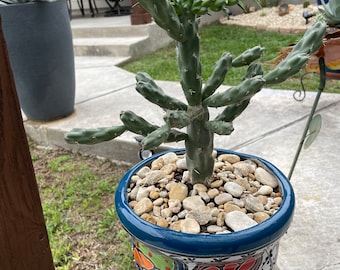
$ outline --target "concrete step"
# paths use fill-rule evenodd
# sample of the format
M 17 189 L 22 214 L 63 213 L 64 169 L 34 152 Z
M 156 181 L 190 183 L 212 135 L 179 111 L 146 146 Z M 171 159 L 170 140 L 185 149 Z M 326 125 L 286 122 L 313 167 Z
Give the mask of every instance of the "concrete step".
M 75 56 L 106 56 L 123 57 L 127 57 L 131 56 L 131 52 L 132 52 L 131 48 L 147 40 L 149 38 L 146 36 L 138 36 L 136 37 L 113 37 L 107 38 L 109 37 L 85 38 L 77 38 L 73 40 L 73 43 Z
M 141 56 L 154 51 L 166 45 L 170 42 L 170 38 L 166 35 L 165 31 L 161 29 L 155 24 L 135 25 L 130 25 L 130 16 L 124 16 L 120 17 L 115 17 L 111 18 L 103 17 L 96 18 L 95 20 L 87 20 L 83 18 L 78 19 L 71 22 L 72 31 L 75 56 L 90 57 L 88 56 L 104 57 L 116 57 L 126 59 L 135 59 Z
M 138 25 L 134 26 L 124 25 L 122 26 L 91 26 L 93 27 L 84 26 L 72 27 L 72 33 L 74 39 L 81 38 L 91 38 L 114 37 L 144 37 L 148 36 L 148 25 Z

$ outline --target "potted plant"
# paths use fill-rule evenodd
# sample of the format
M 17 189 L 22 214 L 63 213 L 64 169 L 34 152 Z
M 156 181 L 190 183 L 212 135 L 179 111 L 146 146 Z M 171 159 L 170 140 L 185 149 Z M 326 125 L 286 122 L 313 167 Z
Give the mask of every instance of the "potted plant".
M 67 5 L 65 0 L 46 1 L 20 1 L 2 0 L 0 7 L 0 14 L 2 21 L 3 28 L 20 103 L 21 107 L 28 119 L 47 121 L 52 120 L 66 116 L 72 113 L 74 109 L 75 91 L 75 76 L 73 46 L 69 15 Z
M 319 50 L 311 58 L 307 65 L 306 70 L 309 72 L 313 72 L 320 73 L 319 69 L 318 60 L 320 57 L 324 57 L 326 68 L 326 74 L 327 78 L 334 79 L 340 79 L 340 52 L 339 48 L 340 44 L 340 2 L 333 0 L 328 1 L 321 0 L 322 7 L 319 8 L 319 12 L 318 17 L 322 20 L 327 24 L 327 28 L 324 36 L 324 40 L 323 44 Z
M 320 48 L 326 24 L 319 22 L 309 29 L 288 56 L 275 68 L 264 75 L 261 66 L 257 61 L 261 56 L 263 48 L 256 46 L 235 57 L 226 52 L 222 55 L 209 79 L 203 87 L 201 76 L 199 25 L 199 17 L 211 11 L 218 11 L 239 1 L 200 1 L 139 0 L 139 4 L 145 8 L 153 17 L 156 23 L 165 30 L 177 43 L 177 55 L 182 87 L 186 102 L 167 95 L 148 74 L 140 73 L 136 75 L 136 90 L 148 100 L 164 109 L 164 125 L 157 126 L 130 111 L 121 112 L 120 118 L 122 122 L 120 126 L 89 129 L 76 128 L 65 134 L 65 140 L 69 143 L 92 144 L 113 139 L 125 132 L 129 131 L 143 136 L 142 144 L 145 149 L 153 149 L 166 142 L 185 141 L 185 149 L 155 155 L 134 166 L 122 179 L 117 189 L 115 197 L 116 210 L 123 225 L 132 237 L 133 249 L 137 269 L 194 269 L 198 270 L 239 269 L 275 269 L 279 238 L 287 231 L 292 219 L 294 207 L 294 192 L 288 180 L 274 165 L 260 158 L 252 156 L 214 148 L 214 133 L 221 135 L 229 135 L 233 130 L 232 121 L 246 109 L 252 97 L 265 86 L 281 82 L 299 71 L 307 62 L 310 55 Z M 229 70 L 242 66 L 249 66 L 244 78 L 240 84 L 225 91 L 217 91 Z M 222 108 L 214 119 L 209 119 L 209 107 Z M 263 203 L 277 206 L 265 211 Z

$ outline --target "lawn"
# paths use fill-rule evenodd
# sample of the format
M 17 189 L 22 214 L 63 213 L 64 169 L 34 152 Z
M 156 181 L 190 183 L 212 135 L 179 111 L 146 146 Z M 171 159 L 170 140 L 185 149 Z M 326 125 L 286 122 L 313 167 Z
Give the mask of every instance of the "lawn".
M 284 47 L 295 42 L 301 38 L 302 34 L 284 34 L 280 33 L 255 30 L 251 28 L 233 25 L 228 25 L 214 24 L 201 29 L 201 47 L 202 77 L 203 81 L 207 80 L 214 68 L 215 64 L 223 52 L 227 51 L 236 56 L 251 47 L 259 45 L 265 48 L 264 54 L 261 59 L 265 72 L 274 67 L 268 62 L 277 57 L 279 53 L 279 48 Z M 148 72 L 155 80 L 179 81 L 179 75 L 176 62 L 176 56 L 175 43 L 174 43 L 149 55 L 143 57 L 135 61 L 121 65 L 122 68 L 134 73 L 141 71 Z M 245 75 L 246 67 L 241 68 L 233 69 L 227 74 L 224 84 L 229 85 L 238 85 Z M 301 90 L 300 77 L 303 72 L 283 83 L 273 86 L 272 88 L 280 89 L 297 90 Z M 319 81 L 317 75 L 309 75 L 304 78 L 305 89 L 314 91 L 318 89 Z M 327 84 L 325 92 L 334 93 L 340 93 L 339 81 L 329 80 Z
M 113 202 L 115 190 L 118 182 L 121 177 L 128 168 L 127 166 L 114 164 L 108 160 L 86 155 L 76 154 L 60 149 L 49 150 L 30 143 L 31 156 L 37 179 L 53 257 L 56 270 L 78 270 L 83 269 L 118 270 L 133 270 L 133 263 L 129 237 L 118 221 Z

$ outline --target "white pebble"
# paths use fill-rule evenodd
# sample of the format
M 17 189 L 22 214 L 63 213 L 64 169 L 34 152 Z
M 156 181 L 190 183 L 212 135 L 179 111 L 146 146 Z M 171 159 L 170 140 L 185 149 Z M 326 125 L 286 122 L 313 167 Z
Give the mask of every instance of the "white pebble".
M 215 203 L 218 205 L 222 205 L 229 201 L 232 201 L 233 199 L 232 195 L 228 193 L 222 193 L 218 195 L 214 198 Z
M 190 210 L 197 209 L 201 206 L 205 206 L 205 204 L 201 197 L 197 195 L 196 196 L 188 197 L 183 200 L 182 205 L 183 203 L 183 208 L 190 211 Z
M 144 180 L 146 184 L 150 186 L 151 185 L 152 185 L 156 184 L 159 180 L 163 179 L 164 175 L 162 172 L 163 171 L 157 170 L 153 170 L 151 171 L 147 174 L 143 180 Z
M 234 182 L 228 182 L 224 185 L 224 189 L 234 197 L 238 198 L 241 197 L 242 194 L 244 190 L 243 191 L 243 187 L 238 184 Z
M 215 188 L 213 189 L 209 189 L 207 193 L 211 199 L 212 199 L 218 195 L 219 194 L 219 190 Z
M 150 172 L 150 168 L 147 166 L 145 166 L 143 167 L 135 174 L 141 178 L 145 178 L 148 173 Z
M 165 165 L 168 164 L 176 162 L 178 159 L 178 158 L 177 154 L 173 152 L 170 152 L 162 156 L 163 160 Z
M 180 222 L 180 231 L 184 233 L 196 234 L 200 233 L 200 226 L 198 222 L 194 219 L 188 218 L 189 219 L 185 219 Z
M 258 224 L 244 213 L 239 211 L 232 211 L 234 212 L 227 213 L 225 216 L 225 221 L 226 225 L 236 232 L 239 231 L 246 229 L 247 229 L 256 225 Z
M 187 197 L 188 193 L 188 189 L 187 185 L 186 185 L 182 183 L 173 183 L 170 187 L 169 198 L 172 199 L 178 199 L 176 200 L 182 201 Z
M 142 187 L 141 186 L 138 190 L 136 197 L 136 201 L 139 201 L 144 198 L 148 197 L 150 192 L 149 192 L 148 188 Z
M 273 188 L 276 188 L 278 185 L 278 180 L 275 178 L 276 177 L 261 167 L 258 167 L 255 171 L 255 176 L 258 181 L 264 185 L 267 185 Z
M 259 198 L 251 196 L 248 196 L 245 201 L 245 205 L 247 209 L 253 212 L 262 212 L 264 211 L 264 207 Z
M 172 216 L 173 214 L 173 213 L 170 208 L 164 208 L 166 209 L 162 209 L 161 212 L 161 216 L 165 218 L 168 218 Z
M 186 219 L 189 218 L 195 219 L 200 225 L 205 225 L 207 224 L 211 221 L 212 217 L 210 210 L 210 208 L 206 206 L 203 206 L 198 209 L 193 210 L 189 211 L 185 217 Z
M 136 215 L 140 216 L 145 213 L 147 213 L 153 210 L 153 205 L 152 201 L 148 198 L 144 198 L 139 201 L 139 203 L 138 201 L 133 210 L 136 214 Z
M 259 190 L 256 193 L 256 195 L 269 195 L 273 192 L 273 188 L 271 186 L 265 185 L 263 186 L 261 186 Z
M 210 200 L 210 198 L 208 194 L 206 193 L 208 192 L 199 192 L 199 194 L 198 194 L 205 202 L 209 202 Z
M 238 162 L 234 164 L 233 165 L 234 169 L 234 173 L 240 176 L 248 176 L 249 172 L 250 174 L 252 170 L 252 167 L 248 164 L 242 161 Z
M 176 165 L 178 169 L 186 170 L 187 168 L 187 166 L 186 159 L 184 158 L 180 159 L 179 158 L 176 162 Z
M 218 233 L 223 231 L 224 229 L 222 227 L 215 225 L 210 225 L 207 227 L 207 231 L 210 233 Z
M 172 212 L 176 214 L 180 212 L 182 205 L 181 206 L 181 201 L 177 199 L 170 199 L 168 202 L 169 208 L 170 208 Z
M 240 161 L 240 157 L 238 155 L 230 154 L 220 154 L 222 155 L 218 156 L 218 160 L 226 161 L 232 164 Z
M 182 219 L 185 218 L 185 217 L 189 211 L 187 210 L 183 210 L 177 214 L 178 218 Z
M 204 184 L 196 184 L 194 185 L 193 186 L 194 191 L 195 189 L 198 193 L 201 192 L 207 192 L 208 189 L 207 188 Z

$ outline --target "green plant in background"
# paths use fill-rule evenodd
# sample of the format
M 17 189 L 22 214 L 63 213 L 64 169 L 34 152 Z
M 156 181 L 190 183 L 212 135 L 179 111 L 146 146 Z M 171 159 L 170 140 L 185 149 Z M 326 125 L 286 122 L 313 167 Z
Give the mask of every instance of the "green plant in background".
M 308 1 L 304 1 L 303 4 L 303 8 L 307 8 L 310 4 L 310 2 Z
M 238 4 L 237 0 L 230 1 L 226 0 L 139 0 L 139 4 L 145 8 L 153 17 L 155 22 L 162 28 L 176 41 L 177 61 L 181 79 L 181 85 L 186 99 L 186 103 L 166 94 L 148 74 L 139 72 L 136 76 L 136 90 L 148 100 L 165 110 L 163 126 L 156 126 L 131 111 L 122 112 L 120 118 L 122 122 L 120 126 L 91 129 L 76 128 L 65 134 L 65 140 L 69 143 L 92 144 L 114 139 L 126 131 L 130 131 L 143 136 L 142 144 L 145 149 L 153 149 L 166 142 L 185 141 L 186 159 L 191 178 L 194 183 L 205 183 L 209 181 L 213 171 L 214 161 L 212 157 L 214 134 L 229 135 L 233 130 L 232 121 L 244 111 L 249 103 L 251 98 L 265 86 L 280 83 L 298 72 L 307 63 L 310 54 L 318 50 L 322 43 L 322 38 L 326 28 L 325 24 L 319 22 L 309 29 L 287 57 L 272 70 L 264 75 L 261 64 L 257 62 L 263 52 L 263 48 L 258 46 L 248 49 L 234 58 L 230 53 L 224 53 L 218 61 L 211 75 L 203 87 L 202 80 L 202 69 L 200 59 L 200 39 L 198 32 L 200 16 L 212 11 L 219 11 L 230 5 Z M 216 92 L 230 70 L 244 66 L 248 67 L 243 79 L 240 84 L 222 92 Z M 214 119 L 210 119 L 209 112 L 210 107 L 223 109 Z M 181 128 L 186 128 L 186 132 L 182 131 Z
M 329 0 L 327 4 L 326 4 L 324 0 L 321 0 L 322 6 L 322 8 L 319 8 L 319 12 L 321 15 L 323 19 L 329 26 L 333 27 L 340 28 L 340 2 L 336 0 Z

